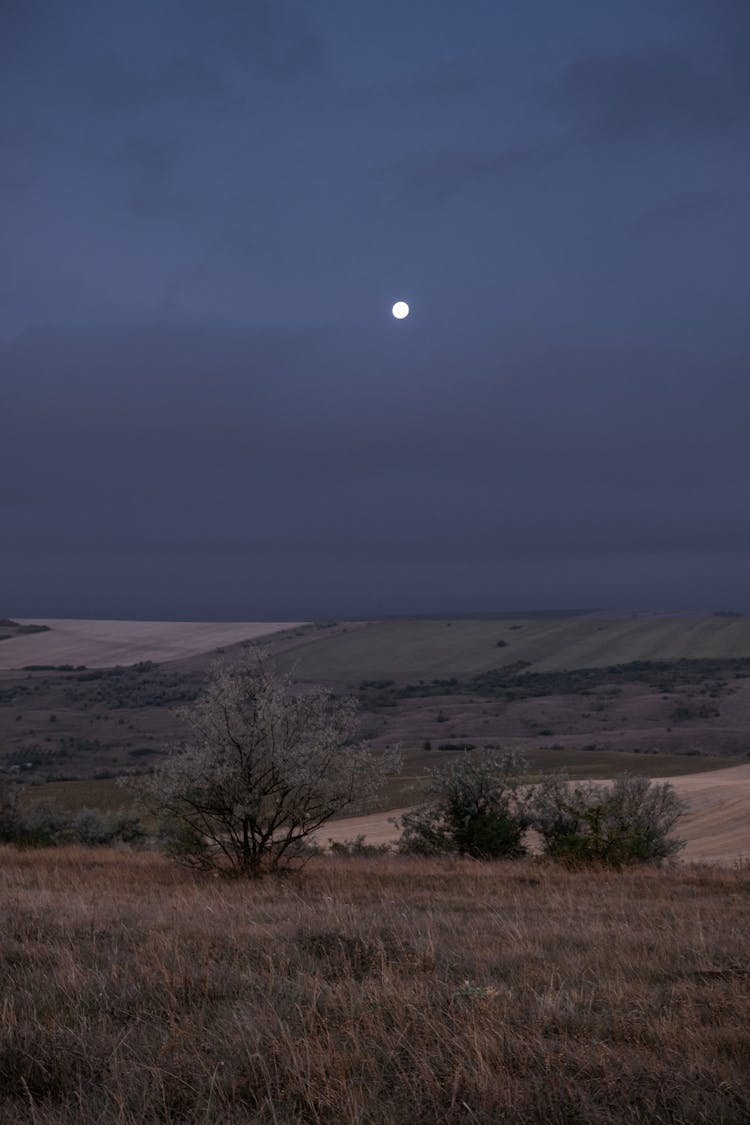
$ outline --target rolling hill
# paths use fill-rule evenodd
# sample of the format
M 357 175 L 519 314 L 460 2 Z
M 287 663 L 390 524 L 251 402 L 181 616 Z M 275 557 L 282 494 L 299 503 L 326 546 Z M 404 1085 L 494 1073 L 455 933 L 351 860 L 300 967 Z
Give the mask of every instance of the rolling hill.
M 608 616 L 595 614 L 564 618 L 379 621 L 342 634 L 323 636 L 296 652 L 288 659 L 300 679 L 344 680 L 389 678 L 402 679 L 473 675 L 519 661 L 528 662 L 530 671 L 545 671 L 596 668 L 636 661 L 750 657 L 750 616 L 708 615 L 659 615 Z
M 118 665 L 130 665 L 143 661 L 161 662 L 182 660 L 226 646 L 254 640 L 276 632 L 292 629 L 303 623 L 295 622 L 173 622 L 63 619 L 36 619 L 19 621 L 20 626 L 39 625 L 45 630 L 29 635 L 10 636 L 0 643 L 0 669 L 18 669 L 30 665 L 84 665 L 88 668 L 103 668 Z

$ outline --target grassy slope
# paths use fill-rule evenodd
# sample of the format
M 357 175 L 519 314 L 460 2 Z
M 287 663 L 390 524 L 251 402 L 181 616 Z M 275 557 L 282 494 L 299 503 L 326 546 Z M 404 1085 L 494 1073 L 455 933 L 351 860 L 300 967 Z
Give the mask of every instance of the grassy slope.
M 683 658 L 750 656 L 750 617 L 735 618 L 715 616 L 686 615 L 671 617 L 654 616 L 606 618 L 595 616 L 555 619 L 505 620 L 407 621 L 378 622 L 359 630 L 320 639 L 286 657 L 301 678 L 347 681 L 384 678 L 409 679 L 470 675 L 520 660 L 530 661 L 534 670 L 544 670 L 597 667 L 639 660 L 671 660 Z M 498 640 L 506 640 L 506 647 L 497 647 Z
M 522 620 L 384 621 L 340 631 L 323 630 L 317 640 L 315 630 L 299 629 L 299 639 L 283 658 L 305 678 L 343 679 L 372 678 L 422 678 L 473 674 L 519 660 L 530 661 L 534 670 L 593 667 L 639 660 L 672 660 L 681 658 L 750 656 L 750 618 L 709 615 L 610 617 L 591 615 L 566 618 L 537 618 Z M 129 664 L 141 659 L 175 659 L 236 642 L 239 637 L 261 636 L 287 627 L 294 642 L 294 627 L 275 624 L 119 622 L 74 622 L 51 622 L 51 632 L 6 640 L 0 656 L 5 663 L 86 663 L 96 667 L 116 663 Z M 499 640 L 505 640 L 505 647 L 496 647 Z
M 750 1118 L 750 998 L 747 975 L 750 872 L 699 869 L 575 874 L 532 863 L 501 865 L 402 860 L 314 861 L 300 878 L 247 885 L 191 878 L 157 856 L 68 850 L 52 853 L 4 852 L 0 861 L 0 908 L 5 924 L 0 940 L 0 1119 L 6 1125 L 135 1125 L 143 1122 L 302 1123 L 309 1125 L 445 1125 L 505 1122 L 515 1125 L 633 1125 L 644 1122 L 744 1125 Z

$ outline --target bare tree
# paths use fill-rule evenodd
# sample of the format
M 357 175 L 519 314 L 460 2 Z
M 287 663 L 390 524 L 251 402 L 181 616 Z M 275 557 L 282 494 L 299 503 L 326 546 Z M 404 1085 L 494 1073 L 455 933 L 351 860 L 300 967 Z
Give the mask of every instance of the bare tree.
M 300 855 L 304 842 L 332 816 L 361 806 L 375 796 L 387 774 L 399 766 L 395 751 L 375 752 L 356 741 L 356 701 L 335 698 L 321 688 L 296 692 L 289 681 L 256 659 L 233 668 L 219 668 L 206 692 L 193 704 L 180 711 L 191 729 L 191 738 L 143 783 L 141 795 L 166 826 L 168 848 L 178 860 L 197 868 L 250 876 L 274 869 Z

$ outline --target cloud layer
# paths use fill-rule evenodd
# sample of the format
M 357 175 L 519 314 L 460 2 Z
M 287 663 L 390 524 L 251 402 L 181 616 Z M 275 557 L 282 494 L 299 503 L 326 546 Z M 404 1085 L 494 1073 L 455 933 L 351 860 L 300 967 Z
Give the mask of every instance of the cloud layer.
M 0 43 L 0 195 L 4 267 L 0 275 L 0 498 L 3 534 L 0 580 L 7 611 L 23 615 L 293 617 L 603 605 L 749 608 L 747 312 L 750 26 L 746 5 L 734 0 L 568 6 L 537 0 L 518 8 L 479 4 L 472 20 L 423 0 L 364 8 L 335 0 L 313 7 L 290 0 L 103 3 L 57 7 L 30 0 L 3 4 Z M 387 312 L 396 297 L 410 301 L 413 316 L 397 326 Z

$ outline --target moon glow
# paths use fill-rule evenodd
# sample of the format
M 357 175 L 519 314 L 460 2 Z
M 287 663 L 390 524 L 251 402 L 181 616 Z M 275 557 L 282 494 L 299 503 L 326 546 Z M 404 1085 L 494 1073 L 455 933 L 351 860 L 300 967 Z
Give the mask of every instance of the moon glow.
M 405 301 L 397 301 L 392 307 L 392 314 L 395 318 L 400 320 L 405 318 L 408 316 L 410 311 L 409 306 Z

